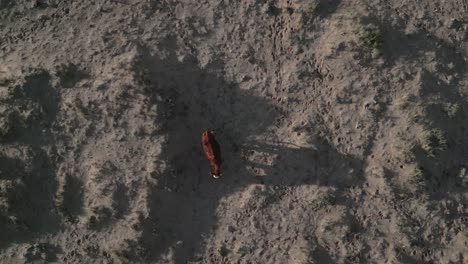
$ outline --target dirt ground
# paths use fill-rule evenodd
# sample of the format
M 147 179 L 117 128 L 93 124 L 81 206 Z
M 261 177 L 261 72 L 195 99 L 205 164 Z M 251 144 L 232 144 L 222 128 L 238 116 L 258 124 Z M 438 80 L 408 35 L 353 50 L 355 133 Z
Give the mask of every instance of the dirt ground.
M 216 0 L 0 0 L 0 263 L 389 263 L 468 263 L 468 70 L 468 0 L 240 0 L 236 1 Z M 216 129 L 224 159 L 222 179 L 210 178 L 210 168 L 201 148 L 200 134 L 209 127 Z

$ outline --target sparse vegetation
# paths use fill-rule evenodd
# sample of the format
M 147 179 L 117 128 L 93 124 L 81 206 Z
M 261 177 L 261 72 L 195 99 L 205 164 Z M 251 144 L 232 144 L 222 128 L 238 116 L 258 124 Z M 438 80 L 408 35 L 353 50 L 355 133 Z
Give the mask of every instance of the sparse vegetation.
M 460 114 L 461 110 L 461 108 L 459 104 L 457 103 L 449 103 L 446 108 L 446 110 L 448 117 L 452 119 L 456 118 Z
M 318 199 L 313 201 L 312 204 L 311 208 L 314 210 L 318 210 L 326 207 L 332 205 L 334 205 L 336 201 L 336 198 L 334 194 L 330 193 L 325 193 Z
M 445 150 L 447 146 L 447 141 L 445 137 L 445 135 L 443 131 L 439 129 L 432 129 L 432 130 L 424 132 L 420 139 L 421 148 L 427 153 L 429 157 L 434 157 L 436 154 L 436 152 Z
M 464 1 L 379 1 L 309 0 L 287 1 L 156 1 L 102 0 L 91 6 L 88 1 L 31 0 L 0 0 L 0 143 L 0 263 L 221 263 L 295 263 L 299 264 L 344 263 L 468 263 L 466 201 L 468 181 L 468 88 L 466 74 L 466 30 Z M 202 134 L 210 128 L 216 130 L 216 143 L 211 136 L 207 146 Z M 213 165 L 221 165 L 222 178 L 212 179 Z
M 8 86 L 11 82 L 12 84 L 13 80 L 9 78 L 5 77 L 4 78 L 0 78 L 0 86 Z
M 408 114 L 408 121 L 410 121 L 412 123 L 418 123 L 422 118 L 421 114 L 416 111 L 410 111 Z
M 307 259 L 307 264 L 316 264 L 317 263 L 312 256 L 309 256 L 308 261 Z
M 427 107 L 425 104 L 421 103 L 417 103 L 412 107 L 407 107 L 407 109 L 405 109 L 405 112 L 407 112 L 407 121 L 410 123 L 423 123 L 424 119 L 424 118 L 427 114 Z
M 312 13 L 313 13 L 317 10 L 318 6 L 318 1 L 312 0 L 313 1 L 308 1 L 306 5 L 306 8 L 307 12 Z
M 10 134 L 11 128 L 11 123 L 9 118 L 7 117 L 9 116 L 0 116 L 0 141 L 4 140 L 4 138 L 8 136 Z
M 416 158 L 412 149 L 413 149 L 414 146 L 412 144 L 412 147 L 404 150 L 402 152 L 402 157 L 404 162 L 407 163 L 413 162 Z
M 1 125 L 0 123 L 0 141 L 4 140 L 2 139 L 4 138 L 8 135 L 10 130 L 8 125 L 6 125 L 2 123 Z
M 420 190 L 426 187 L 426 173 L 424 168 L 420 166 L 417 166 L 412 173 L 411 177 L 410 178 L 410 183 L 416 188 L 414 189 Z
M 375 58 L 381 55 L 381 51 L 383 43 L 382 36 L 381 32 L 378 27 L 374 25 L 369 25 L 371 26 L 366 27 L 362 36 L 361 37 L 361 42 L 364 47 L 371 50 L 371 54 L 373 58 Z
M 60 85 L 65 88 L 70 88 L 74 86 L 79 80 L 85 77 L 85 73 L 81 72 L 77 65 L 76 65 L 72 63 L 68 63 L 66 64 L 61 64 L 57 66 L 56 65 L 55 71 L 60 81 Z

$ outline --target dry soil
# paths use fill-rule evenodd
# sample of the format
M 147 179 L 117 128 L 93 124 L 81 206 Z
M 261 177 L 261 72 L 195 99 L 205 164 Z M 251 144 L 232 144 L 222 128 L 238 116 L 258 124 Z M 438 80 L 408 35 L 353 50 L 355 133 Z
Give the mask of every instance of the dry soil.
M 468 0 L 195 0 L 0 0 L 0 263 L 376 263 L 467 263 L 468 133 Z M 216 128 L 224 159 L 222 179 L 211 179 L 209 164 L 202 152 L 200 135 L 208 127 Z

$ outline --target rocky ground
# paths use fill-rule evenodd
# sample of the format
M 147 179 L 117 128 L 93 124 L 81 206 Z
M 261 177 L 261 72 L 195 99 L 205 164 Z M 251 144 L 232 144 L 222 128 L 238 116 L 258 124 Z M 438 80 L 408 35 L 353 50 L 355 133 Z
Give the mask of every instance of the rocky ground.
M 191 0 L 0 0 L 0 263 L 463 263 L 467 263 L 468 133 L 468 4 L 467 0 L 425 1 L 390 0 L 243 0 L 239 1 Z M 208 127 L 216 128 L 224 159 L 222 180 L 211 179 L 209 164 L 202 153 L 200 135 Z

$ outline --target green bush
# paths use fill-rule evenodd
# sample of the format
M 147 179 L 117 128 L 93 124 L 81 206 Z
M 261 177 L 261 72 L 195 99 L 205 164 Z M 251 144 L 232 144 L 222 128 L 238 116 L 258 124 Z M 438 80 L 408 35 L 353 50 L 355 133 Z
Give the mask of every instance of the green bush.
M 452 119 L 456 118 L 460 113 L 461 112 L 461 108 L 459 104 L 457 103 L 449 103 L 447 106 L 446 111 L 448 116 Z
M 425 150 L 428 155 L 428 156 L 433 157 L 435 156 L 436 152 L 445 150 L 447 147 L 447 141 L 445 137 L 445 135 L 443 131 L 439 129 L 432 129 L 432 130 L 424 132 L 420 139 L 420 143 L 423 150 Z
M 370 49 L 372 53 L 371 54 L 373 58 L 380 56 L 383 43 L 383 40 L 381 32 L 378 27 L 374 25 L 369 25 L 371 26 L 366 27 L 362 36 L 361 37 L 361 41 L 362 45 L 368 49 Z
M 308 2 L 306 6 L 306 10 L 310 13 L 315 13 L 313 12 L 317 11 L 318 7 L 318 2 L 314 0 L 309 2 Z
M 414 186 L 415 189 L 419 190 L 423 190 L 426 186 L 426 173 L 424 168 L 420 166 L 417 166 L 414 170 L 412 174 L 410 179 L 410 183 Z

